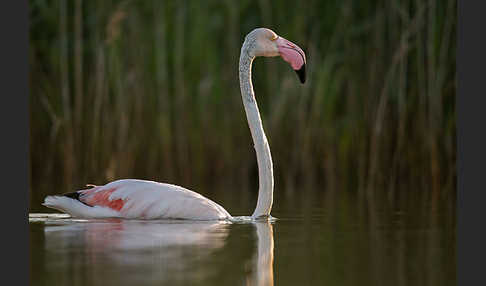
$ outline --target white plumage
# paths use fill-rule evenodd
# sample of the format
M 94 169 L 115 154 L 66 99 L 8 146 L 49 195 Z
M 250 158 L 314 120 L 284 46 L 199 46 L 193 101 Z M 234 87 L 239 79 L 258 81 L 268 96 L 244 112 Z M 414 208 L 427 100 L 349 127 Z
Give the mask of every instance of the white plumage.
M 93 188 L 79 191 L 79 201 L 65 196 L 50 196 L 46 197 L 44 205 L 70 214 L 75 217 L 101 218 L 106 217 L 116 217 L 134 219 L 153 219 L 170 218 L 185 219 L 218 220 L 227 219 L 231 217 L 229 213 L 221 206 L 207 198 L 197 193 L 179 186 L 143 180 L 129 179 L 113 181 L 103 186 L 97 186 Z M 118 201 L 121 208 L 117 210 L 108 206 Z

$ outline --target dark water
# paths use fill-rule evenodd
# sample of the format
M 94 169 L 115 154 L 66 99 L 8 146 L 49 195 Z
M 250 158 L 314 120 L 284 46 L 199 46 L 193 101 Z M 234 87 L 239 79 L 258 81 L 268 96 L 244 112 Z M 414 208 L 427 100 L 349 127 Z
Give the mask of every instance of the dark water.
M 31 285 L 311 285 L 456 285 L 455 254 L 456 246 L 454 202 L 440 201 L 432 203 L 427 200 L 404 200 L 400 202 L 359 200 L 351 196 L 337 193 L 329 193 L 323 196 L 300 196 L 282 195 L 276 201 L 272 215 L 279 218 L 276 222 L 232 223 L 173 221 L 134 221 L 113 219 L 101 220 L 84 220 L 52 215 L 30 214 Z M 248 215 L 254 206 L 253 198 L 240 200 L 223 199 L 225 205 L 235 215 L 234 209 Z

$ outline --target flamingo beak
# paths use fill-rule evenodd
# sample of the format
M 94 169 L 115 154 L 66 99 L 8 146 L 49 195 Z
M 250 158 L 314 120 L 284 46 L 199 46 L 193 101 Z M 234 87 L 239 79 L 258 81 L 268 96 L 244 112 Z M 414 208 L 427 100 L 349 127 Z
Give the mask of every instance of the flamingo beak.
M 305 83 L 306 77 L 305 67 L 306 63 L 306 59 L 305 54 L 302 49 L 293 43 L 279 36 L 276 40 L 278 49 L 281 57 L 287 62 L 288 62 L 297 74 L 301 82 L 301 83 Z

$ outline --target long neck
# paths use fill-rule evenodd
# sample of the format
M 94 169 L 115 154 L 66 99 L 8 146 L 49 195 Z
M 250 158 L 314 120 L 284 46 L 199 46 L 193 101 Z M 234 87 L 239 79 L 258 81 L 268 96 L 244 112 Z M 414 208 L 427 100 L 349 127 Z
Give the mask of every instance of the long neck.
M 273 165 L 269 145 L 263 129 L 262 122 L 253 89 L 251 78 L 251 71 L 252 63 L 255 57 L 251 53 L 251 42 L 246 40 L 242 46 L 239 65 L 239 72 L 240 86 L 243 103 L 252 137 L 257 158 L 259 178 L 259 188 L 257 205 L 251 217 L 269 216 L 271 211 L 273 200 L 273 188 L 274 184 L 273 175 Z

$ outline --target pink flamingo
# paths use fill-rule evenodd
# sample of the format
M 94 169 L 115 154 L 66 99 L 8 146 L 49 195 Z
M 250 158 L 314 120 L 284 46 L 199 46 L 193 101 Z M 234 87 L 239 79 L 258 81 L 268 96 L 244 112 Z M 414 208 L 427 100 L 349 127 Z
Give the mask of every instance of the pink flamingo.
M 95 218 L 101 218 L 114 217 L 132 219 L 180 219 L 203 220 L 229 220 L 234 219 L 223 207 L 209 199 L 197 193 L 179 186 L 151 181 L 131 179 L 125 179 L 112 182 L 102 186 L 87 185 L 92 188 L 64 194 L 57 196 L 47 196 L 43 205 L 69 214 L 74 217 Z M 305 68 L 306 60 L 305 55 L 301 48 L 266 28 L 257 28 L 250 32 L 246 37 L 241 49 L 239 64 L 240 89 L 244 106 L 256 153 L 259 173 L 259 191 L 256 207 L 250 219 L 263 218 L 269 218 L 273 202 L 273 189 L 274 185 L 272 160 L 269 146 L 264 131 L 251 80 L 251 68 L 253 60 L 258 56 L 270 57 L 281 56 L 297 73 L 301 82 L 305 83 Z

